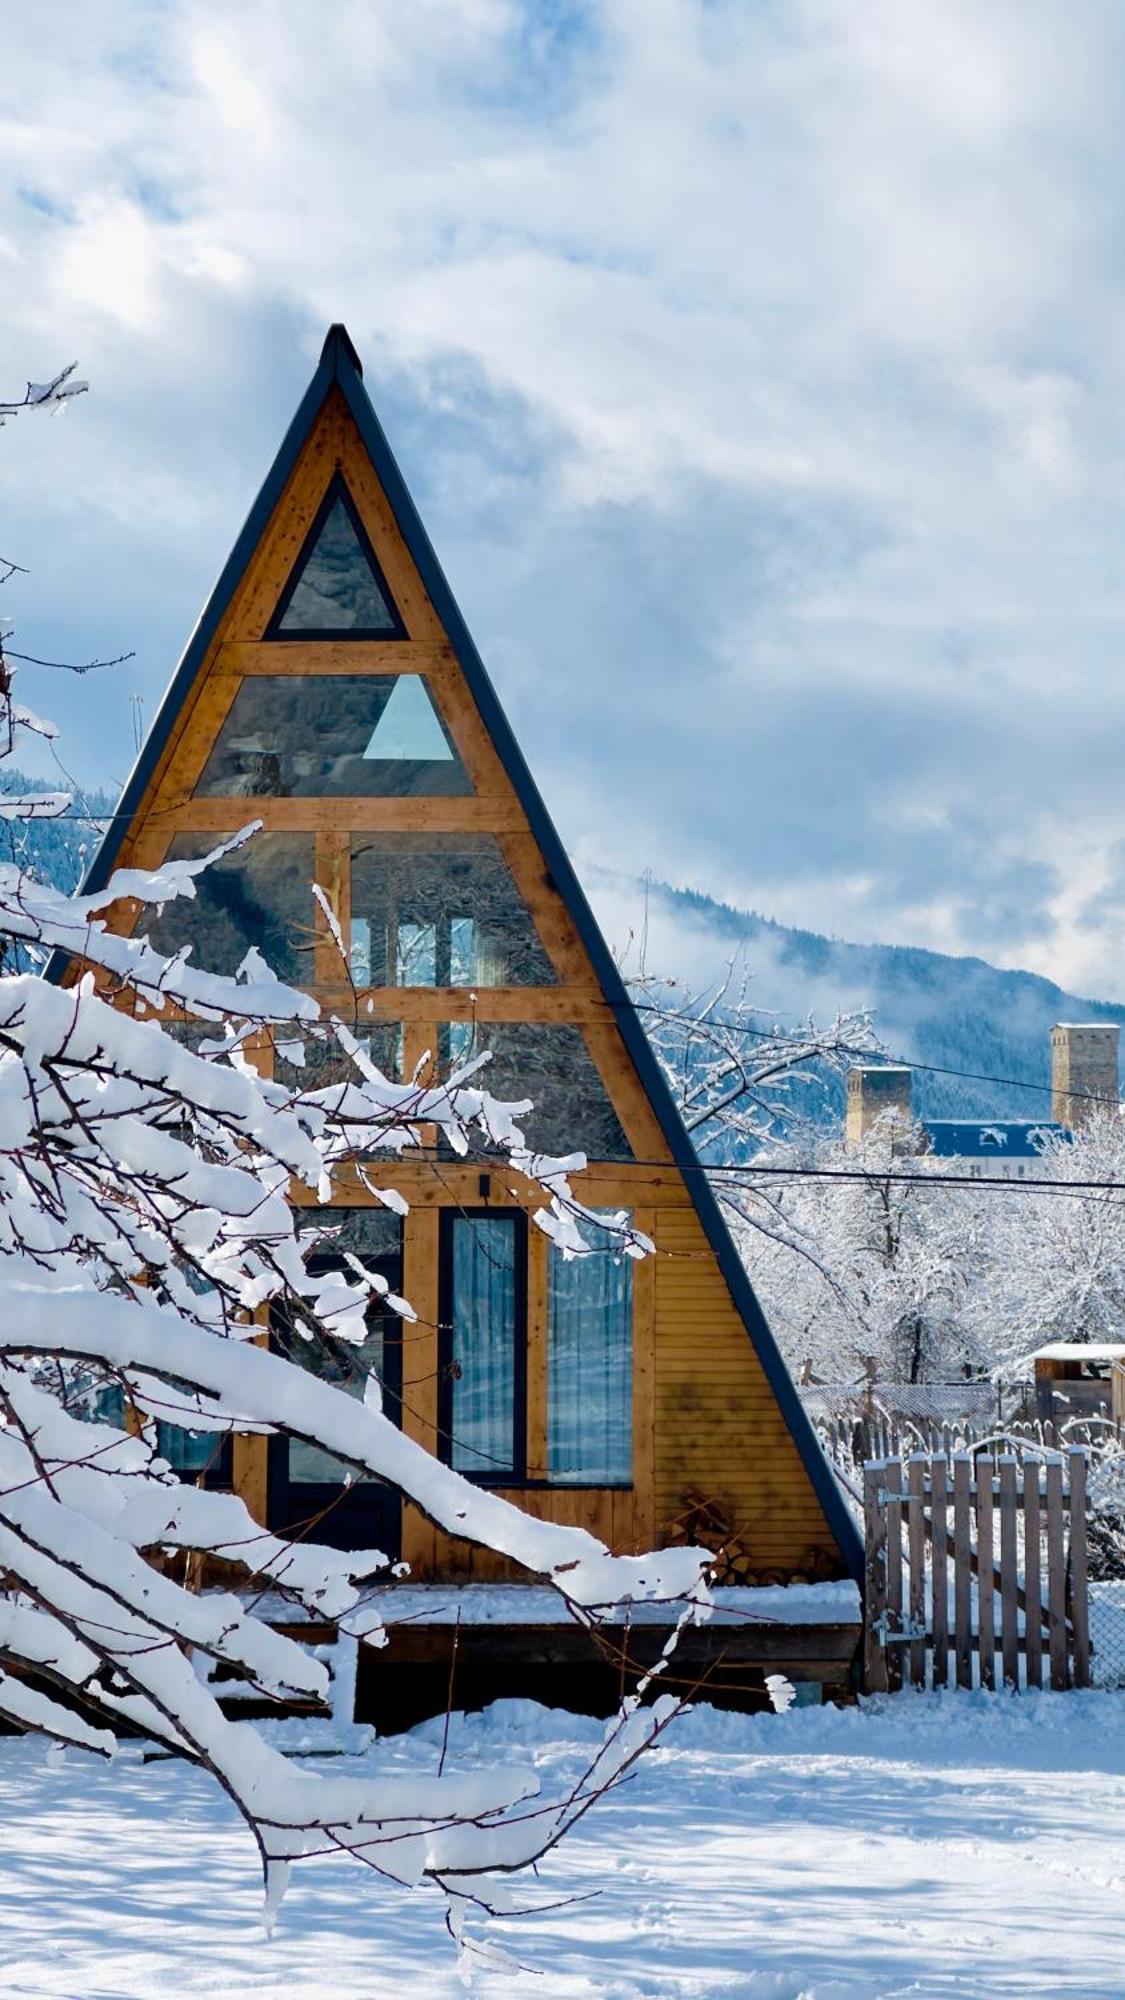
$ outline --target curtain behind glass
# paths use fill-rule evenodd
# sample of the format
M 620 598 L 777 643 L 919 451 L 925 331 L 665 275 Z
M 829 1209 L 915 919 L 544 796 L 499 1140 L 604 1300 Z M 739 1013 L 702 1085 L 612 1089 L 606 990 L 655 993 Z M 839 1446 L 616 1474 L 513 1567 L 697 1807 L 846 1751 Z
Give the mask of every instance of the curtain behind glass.
M 628 1484 L 632 1478 L 632 1261 L 596 1251 L 567 1261 L 552 1246 L 549 1263 L 548 1368 L 548 1474 L 553 1483 Z
M 456 1217 L 452 1226 L 452 1333 L 451 1462 L 456 1469 L 488 1478 L 515 1472 L 516 1230 L 513 1218 Z

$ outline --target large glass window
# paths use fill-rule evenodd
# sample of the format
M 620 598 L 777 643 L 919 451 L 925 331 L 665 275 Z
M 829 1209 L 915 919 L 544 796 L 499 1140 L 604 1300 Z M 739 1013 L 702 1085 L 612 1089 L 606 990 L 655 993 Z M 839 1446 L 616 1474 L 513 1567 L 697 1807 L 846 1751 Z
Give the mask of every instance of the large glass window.
M 260 832 L 232 854 L 225 855 L 195 878 L 195 898 L 177 898 L 159 911 L 142 909 L 137 926 L 160 952 L 170 955 L 191 943 L 193 964 L 204 970 L 225 976 L 235 974 L 252 945 L 257 948 L 278 978 L 297 985 L 312 983 L 314 846 L 312 835 Z M 169 860 L 196 858 L 210 850 L 222 836 L 194 833 L 177 834 L 169 850 Z
M 554 984 L 556 977 L 494 835 L 355 835 L 352 847 L 351 976 L 361 986 L 475 987 Z
M 586 1255 L 566 1259 L 552 1246 L 549 1256 L 548 1337 L 548 1474 L 552 1482 L 566 1484 L 628 1484 L 632 1478 L 632 1260 L 595 1247 Z
M 521 1215 L 458 1215 L 445 1216 L 445 1320 L 447 1350 L 442 1371 L 439 1416 L 446 1456 L 455 1468 L 486 1483 L 522 1477 L 525 1469 L 524 1425 L 526 1404 L 525 1295 L 526 1219 Z
M 366 1337 L 360 1345 L 326 1335 L 307 1339 L 283 1309 L 275 1309 L 272 1327 L 274 1345 L 294 1364 L 361 1401 L 371 1375 L 382 1385 L 384 1412 L 397 1422 L 401 1392 L 401 1320 L 381 1298 L 371 1298 L 366 1315 Z M 315 1208 L 297 1215 L 301 1231 L 323 1232 L 324 1241 L 307 1260 L 310 1270 L 322 1272 L 343 1266 L 345 1253 L 351 1250 L 372 1271 L 381 1274 L 395 1293 L 401 1289 L 401 1219 L 381 1207 Z M 357 1484 L 382 1484 L 370 1473 L 354 1470 L 328 1451 L 291 1436 L 285 1442 L 289 1484 L 335 1486 L 348 1479 Z
M 408 675 L 249 676 L 241 683 L 196 787 L 196 796 L 373 797 L 469 795 L 473 786 L 438 713 L 424 676 Z
M 333 1036 L 321 1039 L 297 1032 L 291 1039 L 301 1046 L 303 1062 L 294 1061 L 290 1043 L 279 1040 L 274 1058 L 274 1076 L 292 1090 L 306 1092 L 344 1083 L 362 1084 L 362 1076 L 354 1061 L 343 1051 Z M 403 1036 L 402 1024 L 382 1022 L 364 1026 L 356 1037 L 363 1052 L 389 1080 L 396 1080 L 401 1076 Z
M 537 1152 L 557 1156 L 580 1150 L 591 1160 L 607 1162 L 629 1161 L 634 1154 L 588 1049 L 581 1029 L 571 1024 L 498 1023 L 446 1023 L 441 1031 L 440 1055 L 445 1067 L 454 1067 L 480 1050 L 488 1050 L 492 1058 L 470 1081 L 501 1101 L 532 1100 L 532 1110 L 517 1120 L 529 1146 Z M 487 1137 L 474 1133 L 474 1145 L 487 1151 Z
M 182 1480 L 193 1483 L 203 1477 L 208 1485 L 227 1487 L 231 1484 L 232 1470 L 231 1436 L 228 1431 L 192 1430 L 158 1418 L 156 1450 Z M 114 1383 L 98 1387 L 87 1386 L 80 1370 L 71 1385 L 65 1405 L 70 1414 L 80 1419 L 103 1423 L 120 1430 L 127 1430 L 128 1422 L 124 1394 L 120 1386 Z M 174 1387 L 166 1391 L 169 1404 L 177 1400 Z
M 340 477 L 334 478 L 267 632 L 268 639 L 338 637 L 385 639 L 403 636 L 403 625 L 345 483 Z

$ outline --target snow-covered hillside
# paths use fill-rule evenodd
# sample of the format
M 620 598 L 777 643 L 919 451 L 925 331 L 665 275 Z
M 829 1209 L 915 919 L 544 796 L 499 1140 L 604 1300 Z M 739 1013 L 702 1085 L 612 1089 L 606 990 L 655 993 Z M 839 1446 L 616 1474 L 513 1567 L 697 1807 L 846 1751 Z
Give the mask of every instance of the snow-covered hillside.
M 642 936 L 649 970 L 701 987 L 716 976 L 733 953 L 741 953 L 754 976 L 751 999 L 784 1023 L 795 1024 L 812 1014 L 822 1023 L 849 1009 L 871 1008 L 879 1035 L 890 1054 L 912 1062 L 1013 1080 L 1005 1086 L 920 1071 L 916 1076 L 916 1105 L 924 1116 L 1036 1117 L 1047 1109 L 1049 1027 L 1058 1019 L 1125 1020 L 1125 1007 L 1076 995 L 1034 974 L 911 947 L 849 943 L 785 925 L 716 900 L 702 892 L 587 868 L 583 880 L 609 941 L 629 972 L 638 968 Z M 70 890 L 79 881 L 116 801 L 108 792 L 83 795 L 63 820 L 36 820 L 19 828 L 20 856 L 38 877 Z M 7 769 L 0 789 L 27 792 L 50 789 L 45 783 Z M 828 1114 L 842 1114 L 842 1092 L 830 1085 L 822 1101 Z
M 642 945 L 649 971 L 682 979 L 697 988 L 714 978 L 734 952 L 741 953 L 754 976 L 751 998 L 782 1021 L 795 1024 L 812 1013 L 823 1023 L 846 1009 L 871 1008 L 879 1037 L 893 1056 L 913 1063 L 1013 1080 L 1005 1086 L 920 1071 L 915 1078 L 917 1107 L 923 1115 L 946 1117 L 1037 1117 L 1046 1113 L 1049 1072 L 1048 1030 L 1057 1020 L 1125 1021 L 1125 1007 L 1076 995 L 1035 974 L 999 968 L 983 960 L 894 945 L 849 943 L 786 925 L 715 900 L 698 891 L 587 869 L 584 883 L 610 941 L 627 966 L 635 970 Z M 842 1092 L 836 1092 L 835 1109 L 842 1114 Z

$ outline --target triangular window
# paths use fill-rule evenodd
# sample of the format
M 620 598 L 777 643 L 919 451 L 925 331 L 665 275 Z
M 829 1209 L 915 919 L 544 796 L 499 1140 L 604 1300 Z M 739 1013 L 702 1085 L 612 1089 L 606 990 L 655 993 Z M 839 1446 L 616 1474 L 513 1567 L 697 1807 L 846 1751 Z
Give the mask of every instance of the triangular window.
M 515 1118 L 531 1150 L 556 1157 L 581 1149 L 591 1161 L 628 1162 L 635 1156 L 579 1026 L 478 1020 L 443 1023 L 439 1029 L 439 1058 L 444 1068 L 452 1069 L 487 1049 L 491 1060 L 472 1076 L 470 1085 L 501 1101 L 531 1100 L 532 1110 Z M 474 1126 L 471 1145 L 474 1152 L 495 1152 L 494 1144 Z M 448 1140 L 439 1137 L 439 1153 L 450 1151 Z
M 373 761 L 432 763 L 453 761 L 454 753 L 445 735 L 422 678 L 416 675 L 407 675 L 398 679 L 364 751 L 365 760 Z
M 320 638 L 393 639 L 406 637 L 403 624 L 345 482 L 338 474 L 333 480 L 299 556 L 266 635 L 270 639 L 313 639 Z

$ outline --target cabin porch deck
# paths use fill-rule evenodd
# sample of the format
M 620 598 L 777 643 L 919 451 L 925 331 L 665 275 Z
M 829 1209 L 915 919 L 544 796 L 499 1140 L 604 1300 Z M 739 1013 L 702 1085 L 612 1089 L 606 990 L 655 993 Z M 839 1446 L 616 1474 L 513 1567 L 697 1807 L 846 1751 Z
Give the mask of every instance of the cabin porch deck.
M 676 1608 L 662 1603 L 613 1607 L 592 1631 L 570 1613 L 556 1590 L 547 1585 L 403 1583 L 373 1590 L 367 1606 L 386 1625 L 387 1645 L 360 1648 L 355 1716 L 389 1734 L 450 1708 L 475 1709 L 501 1697 L 523 1696 L 572 1711 L 607 1715 L 657 1661 L 676 1621 Z M 652 1690 L 748 1711 L 767 1706 L 766 1674 L 784 1674 L 805 1699 L 851 1700 L 862 1629 L 859 1590 L 848 1581 L 805 1585 L 721 1588 L 714 1591 L 715 1609 L 707 1623 L 685 1627 L 667 1671 L 653 1677 Z M 261 1599 L 256 1614 L 287 1625 L 295 1614 L 281 1599 Z

